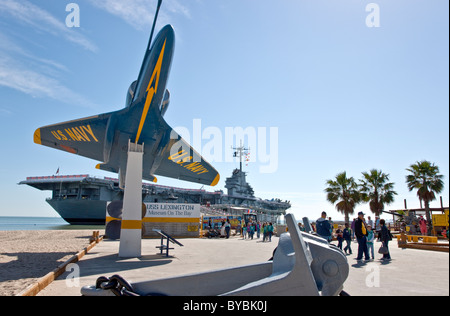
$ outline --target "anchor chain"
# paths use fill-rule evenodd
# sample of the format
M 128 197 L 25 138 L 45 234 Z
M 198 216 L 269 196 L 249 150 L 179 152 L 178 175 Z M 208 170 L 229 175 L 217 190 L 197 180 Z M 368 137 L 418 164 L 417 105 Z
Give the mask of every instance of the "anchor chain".
M 103 276 L 98 279 L 96 283 L 96 289 L 109 290 L 114 294 L 119 297 L 123 296 L 134 297 L 141 296 L 136 293 L 131 285 L 125 279 L 118 275 L 115 275 L 109 278 Z
M 98 279 L 96 283 L 96 289 L 101 289 L 107 291 L 111 291 L 115 295 L 119 297 L 129 297 L 150 296 L 155 296 L 162 297 L 167 295 L 160 293 L 151 293 L 144 295 L 142 295 L 136 292 L 131 284 L 122 277 L 118 275 L 114 275 L 110 278 L 106 278 L 108 277 L 103 276 Z

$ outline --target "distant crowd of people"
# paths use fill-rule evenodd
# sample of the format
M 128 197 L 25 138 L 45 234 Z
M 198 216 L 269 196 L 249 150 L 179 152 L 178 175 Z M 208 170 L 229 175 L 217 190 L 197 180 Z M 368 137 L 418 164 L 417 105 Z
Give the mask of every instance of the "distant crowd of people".
M 241 235 L 242 235 L 244 239 L 252 239 L 253 241 L 254 237 L 254 236 L 256 232 L 256 238 L 259 239 L 263 234 L 263 237 L 262 242 L 267 242 L 265 241 L 271 242 L 274 230 L 273 224 L 270 222 L 265 222 L 261 223 L 260 221 L 254 222 L 251 220 L 246 223 L 243 219 L 242 221 L 241 226 Z
M 375 259 L 375 254 L 374 243 L 376 238 L 383 244 L 378 252 L 383 255 L 382 260 L 391 260 L 389 248 L 389 242 L 393 239 L 390 231 L 386 226 L 385 220 L 376 217 L 374 222 L 369 215 L 367 221 L 363 212 L 358 212 L 358 218 L 354 218 L 352 224 L 345 223 L 344 228 L 340 225 L 334 231 L 334 224 L 330 217 L 327 217 L 327 212 L 322 212 L 321 216 L 312 227 L 318 235 L 330 243 L 332 242 L 334 233 L 338 243 L 337 247 L 342 250 L 348 255 L 353 253 L 352 246 L 352 241 L 356 239 L 358 246 L 358 251 L 356 260 L 360 261 L 365 260 L 367 261 Z M 256 234 L 257 239 L 262 237 L 262 242 L 271 242 L 274 230 L 274 225 L 270 222 L 265 222 L 255 221 L 251 219 L 247 222 L 243 218 L 235 233 L 240 233 L 243 239 L 254 239 Z M 230 219 L 222 222 L 220 234 L 228 239 L 230 236 L 231 228 Z M 304 228 L 301 224 L 299 229 L 304 230 Z M 210 227 L 213 227 L 210 220 Z
M 369 215 L 367 222 L 365 219 L 365 214 L 362 212 L 358 212 L 358 218 L 354 219 L 351 225 L 345 222 L 345 229 L 340 225 L 335 232 L 338 243 L 338 248 L 344 251 L 346 255 L 352 254 L 352 240 L 356 239 L 358 243 L 358 254 L 356 259 L 359 261 L 363 260 L 363 256 L 366 261 L 375 260 L 374 242 L 376 238 L 383 243 L 378 253 L 383 254 L 383 260 L 391 260 L 389 248 L 389 243 L 392 239 L 392 236 L 389 230 L 386 226 L 385 220 L 376 217 L 375 224 Z M 322 211 L 322 215 L 316 222 L 315 229 L 317 234 L 326 240 L 330 243 L 333 237 L 334 226 L 331 218 L 327 218 L 327 213 Z M 345 248 L 343 245 L 345 241 Z
M 270 222 L 265 222 L 261 223 L 260 221 L 254 221 L 250 219 L 247 223 L 243 219 L 241 223 L 237 228 L 237 232 L 240 232 L 241 236 L 245 239 L 249 239 L 253 240 L 256 233 L 256 239 L 263 237 L 262 242 L 271 242 L 274 230 L 274 225 Z M 231 224 L 229 219 L 222 222 L 220 231 L 220 235 L 225 237 L 226 239 L 230 239 L 231 228 Z M 209 226 L 212 227 L 211 220 Z

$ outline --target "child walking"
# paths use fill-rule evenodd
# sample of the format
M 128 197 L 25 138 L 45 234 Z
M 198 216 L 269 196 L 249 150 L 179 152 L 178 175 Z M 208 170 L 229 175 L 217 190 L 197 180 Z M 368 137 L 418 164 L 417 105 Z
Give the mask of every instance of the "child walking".
M 352 231 L 348 223 L 345 223 L 345 228 L 343 232 L 343 237 L 346 242 L 346 247 L 344 248 L 345 254 L 352 254 L 351 244 L 352 240 Z
M 369 225 L 367 226 L 368 230 L 367 245 L 369 252 L 371 254 L 373 261 L 374 259 L 374 240 L 375 236 L 371 226 Z

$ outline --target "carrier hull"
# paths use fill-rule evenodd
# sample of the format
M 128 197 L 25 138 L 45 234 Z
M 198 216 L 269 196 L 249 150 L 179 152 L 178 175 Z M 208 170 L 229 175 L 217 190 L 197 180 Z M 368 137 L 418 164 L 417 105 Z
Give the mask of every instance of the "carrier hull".
M 22 185 L 28 185 L 40 190 L 52 192 L 52 197 L 47 199 L 47 203 L 66 221 L 73 225 L 105 225 L 106 219 L 106 207 L 108 202 L 123 200 L 123 191 L 119 186 L 119 180 L 110 178 L 98 178 L 87 175 L 76 175 L 72 176 L 62 176 L 30 177 L 20 183 Z M 277 199 L 265 200 L 255 197 L 253 190 L 246 181 L 245 174 L 238 169 L 233 172 L 232 177 L 227 179 L 226 184 L 228 195 L 221 191 L 210 192 L 202 189 L 187 189 L 143 183 L 142 193 L 143 203 L 165 203 L 200 204 L 202 215 L 236 215 L 246 210 L 251 209 L 258 213 L 266 221 L 275 222 L 278 216 L 284 215 L 291 206 L 289 202 Z
M 67 222 L 72 225 L 105 225 L 105 217 L 106 201 L 73 200 L 47 200 L 47 203 Z

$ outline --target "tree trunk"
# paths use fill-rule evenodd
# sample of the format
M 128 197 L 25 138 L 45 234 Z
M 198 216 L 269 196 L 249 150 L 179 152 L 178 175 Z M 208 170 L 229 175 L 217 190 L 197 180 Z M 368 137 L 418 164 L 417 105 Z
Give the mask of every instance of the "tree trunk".
M 430 209 L 429 202 L 428 200 L 425 200 L 425 209 L 427 222 L 428 232 L 428 236 L 431 236 L 432 232 L 432 220 L 431 213 Z

